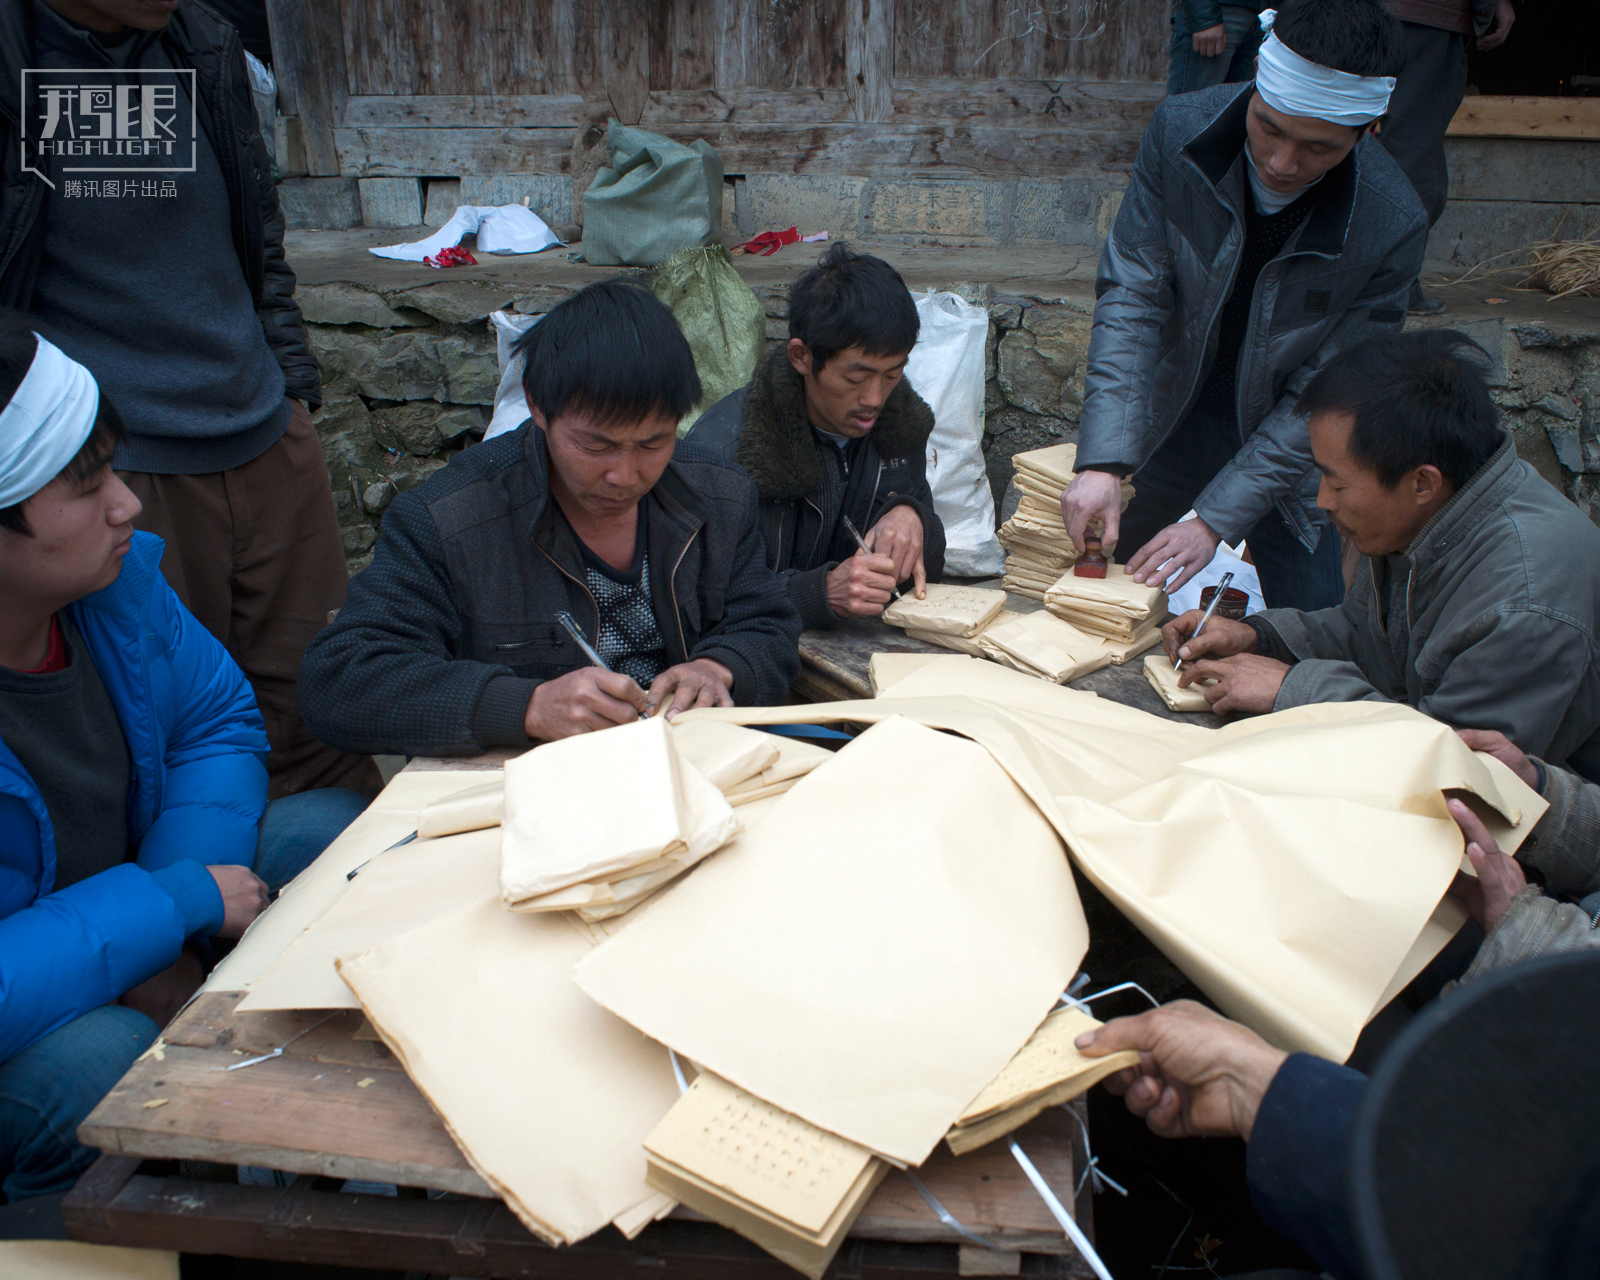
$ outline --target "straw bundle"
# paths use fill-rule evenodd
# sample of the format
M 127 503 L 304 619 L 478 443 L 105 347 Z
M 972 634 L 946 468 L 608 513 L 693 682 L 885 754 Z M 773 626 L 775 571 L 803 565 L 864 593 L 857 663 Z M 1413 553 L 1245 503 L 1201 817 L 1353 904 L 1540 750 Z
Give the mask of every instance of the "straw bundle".
M 1549 240 L 1528 246 L 1530 271 L 1523 283 L 1543 289 L 1556 298 L 1577 295 L 1600 297 L 1600 240 L 1587 238 L 1580 240 Z

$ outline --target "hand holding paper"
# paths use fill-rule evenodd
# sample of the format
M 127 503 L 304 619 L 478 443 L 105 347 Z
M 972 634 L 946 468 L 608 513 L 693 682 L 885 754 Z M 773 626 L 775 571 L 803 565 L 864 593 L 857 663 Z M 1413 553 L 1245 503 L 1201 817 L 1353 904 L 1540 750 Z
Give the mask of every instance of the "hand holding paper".
M 1225 659 L 1191 662 L 1178 676 L 1178 687 L 1185 690 L 1195 683 L 1217 682 L 1206 690 L 1205 696 L 1219 715 L 1246 714 L 1263 714 L 1273 710 L 1278 693 L 1289 668 L 1286 663 L 1254 654 L 1239 654 Z

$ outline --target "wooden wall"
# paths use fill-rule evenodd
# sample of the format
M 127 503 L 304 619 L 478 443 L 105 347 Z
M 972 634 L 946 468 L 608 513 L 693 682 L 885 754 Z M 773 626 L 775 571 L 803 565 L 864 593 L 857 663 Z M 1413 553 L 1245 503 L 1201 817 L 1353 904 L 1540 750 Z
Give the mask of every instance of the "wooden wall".
M 568 172 L 574 136 L 610 115 L 681 138 L 707 137 L 732 172 L 1042 177 L 1074 167 L 1125 168 L 1165 75 L 1169 0 L 268 0 L 283 113 L 298 116 L 310 173 L 362 176 L 438 176 L 476 172 Z

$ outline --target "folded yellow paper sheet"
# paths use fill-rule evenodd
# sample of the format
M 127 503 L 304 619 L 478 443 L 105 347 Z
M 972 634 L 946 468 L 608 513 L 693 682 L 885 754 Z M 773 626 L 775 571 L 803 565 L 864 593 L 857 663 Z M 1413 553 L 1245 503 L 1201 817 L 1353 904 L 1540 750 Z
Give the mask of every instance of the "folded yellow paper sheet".
M 985 655 L 1004 661 L 1008 658 L 1021 665 L 1026 671 L 1052 683 L 1063 683 L 1083 676 L 1110 664 L 1111 656 L 1107 651 L 1102 637 L 1089 634 L 1044 610 L 1018 615 L 986 629 L 978 638 Z
M 571 967 L 589 951 L 589 943 L 556 917 L 507 912 L 491 886 L 475 904 L 339 962 L 339 970 L 379 1034 L 438 1113 L 473 1168 L 499 1193 L 530 1231 L 553 1244 L 579 1241 L 612 1221 L 660 1211 L 657 1191 L 647 1185 L 643 1140 L 677 1100 L 678 1091 L 666 1050 L 593 1003 L 571 982 Z
M 494 780 L 471 787 L 430 803 L 419 815 L 417 830 L 419 838 L 433 838 L 499 826 L 503 816 L 504 784 L 503 776 L 497 772 Z
M 902 720 L 891 720 L 869 730 L 796 785 L 755 829 L 679 885 L 577 967 L 578 984 L 600 1003 L 702 1066 L 780 1108 L 896 1161 L 920 1164 L 975 1095 L 1028 1039 L 1079 965 L 1088 936 L 1061 844 L 1037 810 L 981 747 Z
M 672 722 L 671 735 L 680 756 L 697 767 L 711 783 L 726 793 L 777 763 L 779 755 L 779 738 L 775 735 L 707 720 Z
M 1148 655 L 1144 660 L 1144 673 L 1148 682 L 1169 708 L 1175 711 L 1192 712 L 1210 711 L 1210 704 L 1204 696 L 1203 689 L 1215 683 L 1215 679 L 1202 681 L 1181 689 L 1178 683 L 1179 675 L 1170 659 L 1163 653 Z
M 983 630 L 1005 606 L 1004 590 L 951 584 L 929 583 L 926 588 L 926 597 L 920 600 L 913 594 L 906 594 L 883 609 L 883 621 L 893 626 L 968 638 Z

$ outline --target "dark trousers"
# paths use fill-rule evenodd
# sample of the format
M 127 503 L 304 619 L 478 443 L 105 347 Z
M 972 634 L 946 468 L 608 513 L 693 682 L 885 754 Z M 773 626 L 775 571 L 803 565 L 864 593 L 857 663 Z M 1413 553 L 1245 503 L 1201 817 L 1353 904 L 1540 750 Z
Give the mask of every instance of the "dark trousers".
M 1468 74 L 1466 35 L 1404 21 L 1400 22 L 1403 62 L 1379 138 L 1411 182 L 1426 212 L 1430 229 L 1442 215 L 1448 195 L 1448 174 L 1443 143 L 1448 124 L 1463 100 Z
M 1255 74 L 1255 58 L 1261 42 L 1258 13 L 1238 5 L 1223 5 L 1221 9 L 1227 44 L 1223 53 L 1215 56 L 1203 56 L 1194 51 L 1192 40 L 1194 34 L 1180 5 L 1172 18 L 1167 91 L 1168 95 L 1191 92 L 1225 83 L 1242 83 L 1253 79 Z
M 343 787 L 374 797 L 382 779 L 372 758 L 338 751 L 313 737 L 303 723 L 298 698 L 298 668 L 305 649 L 344 601 L 349 578 L 323 454 L 309 412 L 296 401 L 286 434 L 260 456 L 231 471 L 195 475 L 119 473 L 144 505 L 135 525 L 164 539 L 163 574 L 188 609 L 227 649 L 249 679 L 264 719 L 271 750 L 267 762 L 272 798 L 318 788 Z
M 1196 412 L 1177 429 L 1164 445 L 1131 476 L 1136 495 L 1122 519 L 1118 543 L 1118 558 L 1125 562 L 1165 527 L 1180 520 L 1193 506 L 1197 497 L 1239 450 L 1239 433 L 1228 420 Z M 1286 607 L 1308 611 L 1337 606 L 1344 598 L 1339 535 L 1325 523 L 1315 551 L 1308 551 L 1292 528 L 1274 508 L 1261 518 L 1246 536 L 1251 558 L 1257 569 L 1268 608 Z

